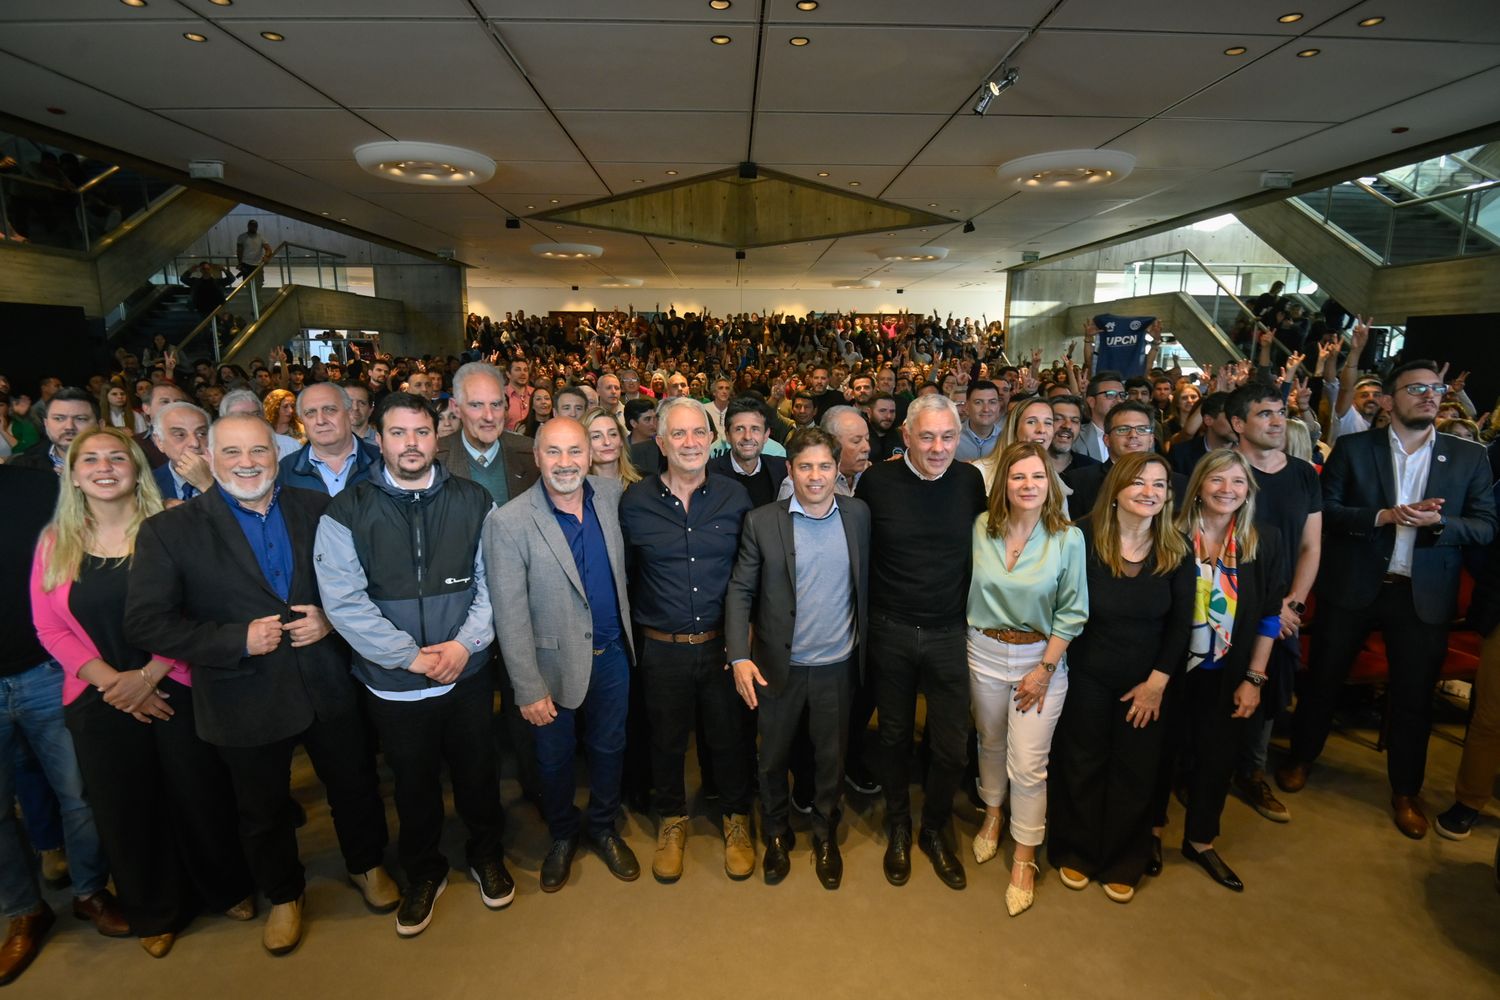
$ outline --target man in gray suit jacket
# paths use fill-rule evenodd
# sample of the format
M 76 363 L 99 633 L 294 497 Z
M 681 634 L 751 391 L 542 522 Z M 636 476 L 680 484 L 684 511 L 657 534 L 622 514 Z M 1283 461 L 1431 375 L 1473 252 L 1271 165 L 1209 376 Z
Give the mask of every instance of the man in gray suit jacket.
M 533 452 L 542 477 L 533 487 L 489 515 L 482 536 L 497 636 L 506 662 L 521 718 L 534 729 L 541 804 L 553 842 L 541 868 L 542 890 L 555 892 L 565 884 L 580 840 L 581 816 L 574 804 L 574 768 L 577 716 L 581 708 L 589 760 L 591 797 L 587 817 L 587 838 L 615 876 L 629 882 L 639 877 L 638 861 L 614 827 L 620 809 L 632 643 L 618 504 L 622 489 L 618 480 L 589 476 L 590 446 L 587 431 L 578 421 L 558 416 L 539 427 Z
M 837 825 L 855 669 L 862 673 L 866 627 L 870 516 L 868 507 L 856 498 L 835 495 L 840 448 L 837 437 L 810 427 L 791 438 L 787 457 L 793 496 L 752 510 L 744 520 L 738 557 L 725 601 L 726 645 L 738 693 L 752 709 L 758 708 L 765 881 L 775 885 L 787 875 L 793 838 L 788 819 L 789 796 L 787 774 L 799 721 L 806 710 L 816 772 L 812 821 L 815 869 L 824 888 L 839 888 L 843 864 L 837 845 Z

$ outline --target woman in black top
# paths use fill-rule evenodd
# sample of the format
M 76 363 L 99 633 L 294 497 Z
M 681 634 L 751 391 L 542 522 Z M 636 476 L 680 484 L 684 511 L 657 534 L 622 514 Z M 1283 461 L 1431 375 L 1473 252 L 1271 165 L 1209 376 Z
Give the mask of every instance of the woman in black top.
M 64 719 L 72 735 L 85 788 L 130 929 L 152 957 L 165 957 L 179 932 L 204 905 L 242 921 L 254 917 L 253 883 L 241 850 L 230 780 L 216 752 L 195 735 L 188 665 L 140 650 L 126 640 L 123 622 L 130 562 L 140 522 L 163 507 L 143 452 L 124 429 L 100 428 L 81 433 L 69 447 L 56 513 L 39 542 L 32 576 L 33 618 L 40 641 L 64 669 Z
M 1180 670 L 1187 645 L 1193 582 L 1192 568 L 1182 537 L 1172 525 L 1171 475 L 1163 457 L 1150 453 L 1133 453 L 1116 462 L 1102 486 L 1092 514 L 1081 523 L 1087 547 L 1089 619 L 1068 653 L 1071 687 L 1053 741 L 1049 787 L 1050 821 L 1049 857 L 1066 886 L 1079 891 L 1097 879 L 1110 899 L 1128 903 L 1152 855 L 1149 807 L 1165 736 L 1160 717 L 1162 697 L 1170 679 Z

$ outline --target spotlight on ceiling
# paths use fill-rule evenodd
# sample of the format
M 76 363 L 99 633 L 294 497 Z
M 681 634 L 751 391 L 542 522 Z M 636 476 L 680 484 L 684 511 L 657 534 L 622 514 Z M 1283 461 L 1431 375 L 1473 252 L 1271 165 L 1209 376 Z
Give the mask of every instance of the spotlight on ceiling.
M 979 99 L 974 108 L 974 113 L 981 116 L 985 115 L 991 102 L 1002 93 L 1015 85 L 1019 78 L 1019 71 L 1015 68 L 1008 68 L 996 79 L 988 80 L 982 85 Z
M 889 262 L 931 262 L 945 259 L 949 252 L 947 248 L 935 246 L 897 246 L 879 249 L 875 252 L 881 260 Z
M 594 259 L 603 255 L 603 248 L 594 245 L 571 243 L 543 243 L 531 246 L 530 251 L 533 255 L 548 259 L 563 260 L 581 260 Z
M 355 159 L 364 170 L 375 175 L 403 183 L 444 187 L 469 186 L 485 182 L 495 175 L 495 161 L 480 153 L 457 147 L 430 143 L 395 141 L 382 141 L 360 145 L 354 149 Z
M 637 288 L 643 286 L 644 282 L 643 278 L 633 277 L 614 277 L 598 283 L 600 288 Z
M 505 221 L 505 228 L 510 229 L 518 229 L 521 227 L 519 218 L 513 217 L 507 217 Z
M 972 220 L 965 221 L 962 232 L 966 234 L 974 232 L 976 228 Z

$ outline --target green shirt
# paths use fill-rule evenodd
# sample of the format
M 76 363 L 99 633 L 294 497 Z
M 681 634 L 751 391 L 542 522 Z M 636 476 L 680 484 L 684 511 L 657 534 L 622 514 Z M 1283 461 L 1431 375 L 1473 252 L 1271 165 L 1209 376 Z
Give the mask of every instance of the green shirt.
M 1085 541 L 1079 528 L 1070 526 L 1059 535 L 1049 536 L 1039 520 L 1012 569 L 1006 570 L 1004 539 L 987 536 L 987 512 L 977 516 L 973 529 L 973 569 L 967 604 L 967 620 L 970 627 L 1033 631 L 1071 641 L 1079 635 L 1088 618 L 1088 602 Z

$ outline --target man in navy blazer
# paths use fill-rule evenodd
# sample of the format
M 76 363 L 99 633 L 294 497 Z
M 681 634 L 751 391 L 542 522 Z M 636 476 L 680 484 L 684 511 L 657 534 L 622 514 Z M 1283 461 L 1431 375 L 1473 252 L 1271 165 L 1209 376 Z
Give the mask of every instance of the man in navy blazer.
M 1445 387 L 1433 361 L 1409 361 L 1393 369 L 1383 382 L 1392 419 L 1389 428 L 1340 436 L 1321 476 L 1325 526 L 1309 672 L 1296 711 L 1290 761 L 1277 771 L 1278 784 L 1289 793 L 1301 789 L 1329 734 L 1338 693 L 1369 633 L 1379 626 L 1385 640 L 1389 670 L 1389 730 L 1387 760 L 1395 822 L 1403 834 L 1418 840 L 1429 828 L 1418 799 L 1424 777 L 1433 690 L 1446 655 L 1449 624 L 1455 618 L 1463 546 L 1485 546 L 1496 533 L 1496 510 L 1484 448 L 1465 440 L 1436 432 L 1434 422 Z
M 784 458 L 765 454 L 764 450 L 769 434 L 769 422 L 765 405 L 753 397 L 742 397 L 732 401 L 725 412 L 724 427 L 729 450 L 709 460 L 707 471 L 734 478 L 747 488 L 755 507 L 769 503 L 776 498 L 787 475 L 787 464 Z
M 166 462 L 153 470 L 153 477 L 164 501 L 184 501 L 207 491 L 215 484 L 207 456 L 209 415 L 199 407 L 182 399 L 161 405 L 153 416 L 151 436 L 156 446 L 166 458 Z

